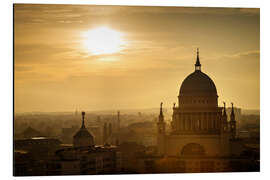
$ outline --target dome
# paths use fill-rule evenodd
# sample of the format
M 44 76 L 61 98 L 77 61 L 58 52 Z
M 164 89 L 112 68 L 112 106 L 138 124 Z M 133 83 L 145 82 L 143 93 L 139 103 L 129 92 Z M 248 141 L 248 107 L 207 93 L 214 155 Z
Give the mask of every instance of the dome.
M 204 73 L 199 70 L 194 70 L 196 71 L 192 73 L 186 77 L 181 86 L 180 91 L 180 95 L 213 95 L 217 96 L 217 92 L 216 87 L 214 83 L 210 77 Z
M 93 138 L 93 137 L 88 131 L 86 128 L 81 128 L 74 136 L 74 138 L 82 138 L 80 137 L 89 138 Z

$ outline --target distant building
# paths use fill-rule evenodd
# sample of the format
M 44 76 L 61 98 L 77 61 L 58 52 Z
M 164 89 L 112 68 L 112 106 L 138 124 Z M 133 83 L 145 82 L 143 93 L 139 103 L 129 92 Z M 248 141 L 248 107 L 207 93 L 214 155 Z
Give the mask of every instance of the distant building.
M 85 128 L 85 113 L 82 111 L 82 123 L 81 128 L 77 131 L 73 137 L 73 145 L 61 144 L 61 142 L 57 139 L 41 137 L 37 138 L 16 140 L 14 145 L 15 149 L 14 156 L 14 176 L 26 176 L 59 175 L 69 175 L 92 174 L 106 174 L 119 173 L 121 170 L 121 153 L 118 151 L 116 146 L 107 145 L 101 146 L 96 146 L 94 143 L 94 139 L 90 132 Z
M 120 172 L 121 168 L 121 154 L 117 151 L 117 147 L 108 145 L 100 146 L 95 146 L 94 139 L 92 135 L 85 127 L 84 120 L 85 122 L 85 114 L 86 113 L 82 112 L 82 125 L 80 129 L 73 137 L 74 138 L 73 143 L 73 147 L 64 148 L 56 151 L 54 158 L 51 159 L 48 164 L 48 174 L 53 175 L 68 175 L 91 174 L 107 174 Z
M 97 125 L 90 125 L 92 126 L 88 126 L 87 128 L 94 138 L 95 145 L 101 145 L 103 144 L 102 133 L 102 127 Z
M 118 145 L 119 143 L 120 137 L 119 133 L 120 135 L 120 111 L 118 111 L 117 114 L 117 119 L 116 123 L 112 123 L 111 121 L 109 122 L 105 122 L 103 126 L 103 145 L 107 144 L 114 145 Z
M 39 137 L 43 136 L 42 133 L 33 128 L 29 126 L 22 132 L 23 139 L 24 138 L 28 138 Z
M 121 123 L 120 118 L 120 111 L 118 111 L 117 114 L 117 132 L 119 133 L 121 125 L 119 124 Z
M 108 135 L 108 129 L 107 131 L 108 127 L 107 129 L 107 124 L 105 121 L 103 128 L 103 144 L 106 144 L 107 143 Z
M 63 128 L 62 127 L 61 137 L 61 141 L 64 143 L 72 144 L 73 142 L 73 134 L 75 134 L 75 132 L 80 128 L 77 126 L 71 126 L 73 127 Z

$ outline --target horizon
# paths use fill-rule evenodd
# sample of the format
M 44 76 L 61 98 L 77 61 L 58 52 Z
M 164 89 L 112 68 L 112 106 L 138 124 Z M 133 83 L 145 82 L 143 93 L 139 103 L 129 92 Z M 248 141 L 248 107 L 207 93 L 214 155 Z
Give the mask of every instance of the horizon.
M 160 107 L 154 107 L 150 108 L 139 108 L 141 109 L 136 108 L 118 109 L 105 109 L 87 110 L 79 110 L 77 111 L 79 114 L 83 111 L 87 113 L 87 112 L 91 113 L 104 112 L 102 113 L 116 112 L 112 114 L 116 114 L 117 112 L 118 111 L 126 113 L 128 113 L 124 111 L 134 111 L 134 113 L 138 113 L 138 110 L 144 111 L 155 110 L 159 110 L 155 113 L 159 114 L 159 111 Z M 74 113 L 76 112 L 76 109 L 72 111 L 37 111 L 19 112 L 15 112 L 14 110 L 14 114 L 27 114 L 34 113 L 32 114 L 39 113 L 45 114 L 48 113 Z M 242 114 L 245 114 L 242 111 L 259 111 L 260 113 L 260 109 L 244 109 L 240 107 L 235 106 L 234 108 L 237 109 L 241 109 L 241 110 Z M 167 111 L 164 111 L 164 113 L 166 113 L 169 111 L 167 110 L 172 111 L 172 109 L 173 108 L 164 106 L 163 109 Z M 229 109 L 232 107 L 227 107 L 225 108 Z M 143 111 L 142 113 L 144 113 Z

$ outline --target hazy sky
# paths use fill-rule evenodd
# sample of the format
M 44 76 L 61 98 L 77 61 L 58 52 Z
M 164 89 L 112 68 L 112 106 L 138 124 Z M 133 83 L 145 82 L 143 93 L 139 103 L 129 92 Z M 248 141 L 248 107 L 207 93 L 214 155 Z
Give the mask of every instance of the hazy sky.
M 180 86 L 185 77 L 194 71 L 194 66 L 196 55 L 196 48 L 200 47 L 200 56 L 202 67 L 202 71 L 209 75 L 216 85 L 219 97 L 219 105 L 222 101 L 233 102 L 238 107 L 250 109 L 260 108 L 260 20 L 259 9 L 205 8 L 159 7 L 93 6 L 65 5 L 15 5 L 14 9 L 15 65 L 15 112 L 36 111 L 75 111 L 75 108 L 87 110 L 137 108 L 147 108 L 158 107 L 162 100 L 165 107 L 172 107 L 173 103 L 177 101 Z M 95 54 L 85 46 L 87 32 L 100 28 L 100 26 L 121 34 L 121 49 L 110 54 Z

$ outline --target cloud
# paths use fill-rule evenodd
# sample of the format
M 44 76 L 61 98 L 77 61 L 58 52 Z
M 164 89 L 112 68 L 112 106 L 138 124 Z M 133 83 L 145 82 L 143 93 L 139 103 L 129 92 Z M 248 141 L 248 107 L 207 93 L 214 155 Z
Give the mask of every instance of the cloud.
M 223 57 L 227 58 L 240 59 L 252 58 L 254 59 L 255 57 L 256 61 L 258 59 L 259 61 L 260 55 L 260 50 L 254 50 L 250 51 L 246 51 L 233 54 L 228 55 L 227 53 L 227 55 L 223 55 Z
M 16 23 L 31 24 L 53 24 L 57 25 L 74 23 L 77 24 L 82 24 L 98 18 L 104 17 L 111 18 L 115 16 L 125 17 L 126 16 L 137 16 L 143 14 L 148 15 L 150 14 L 155 16 L 172 15 L 180 14 L 185 15 L 246 15 L 248 16 L 259 15 L 260 11 L 258 8 L 218 8 L 196 7 L 169 7 L 147 6 L 115 6 L 81 5 L 52 5 L 30 4 L 15 4 L 15 11 L 14 18 Z
M 14 57 L 15 64 L 40 64 L 53 63 L 53 61 L 61 61 L 61 59 L 57 59 L 57 56 L 64 54 L 67 54 L 75 50 L 71 48 L 67 48 L 63 46 L 51 45 L 39 43 L 38 45 L 37 43 L 31 44 L 16 44 L 15 42 L 15 46 L 14 50 L 15 54 L 15 59 Z

